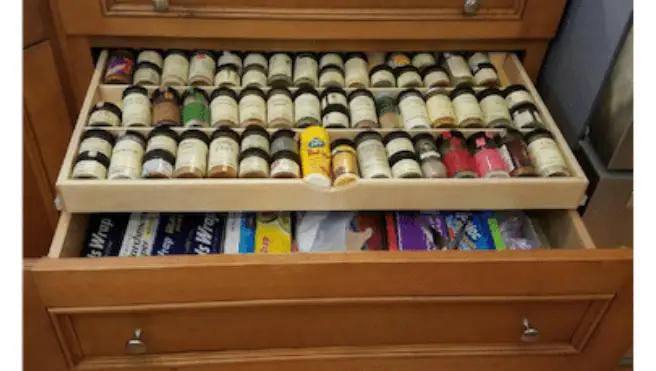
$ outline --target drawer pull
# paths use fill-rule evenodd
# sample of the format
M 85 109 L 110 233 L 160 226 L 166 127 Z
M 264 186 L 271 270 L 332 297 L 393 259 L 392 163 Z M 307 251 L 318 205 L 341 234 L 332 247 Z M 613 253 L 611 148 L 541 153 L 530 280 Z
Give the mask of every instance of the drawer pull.
M 538 340 L 540 335 L 540 333 L 538 329 L 532 327 L 529 322 L 527 318 L 526 317 L 523 321 L 524 329 L 521 338 L 522 341 L 528 343 L 534 342 Z
M 162 12 L 167 12 L 169 9 L 169 1 L 167 0 L 153 0 L 153 4 L 155 11 Z
M 134 330 L 132 339 L 129 340 L 126 345 L 126 349 L 129 354 L 133 354 L 135 355 L 147 353 L 146 352 L 147 349 L 145 343 L 141 339 L 142 333 L 141 329 L 138 328 Z
M 478 12 L 480 5 L 480 0 L 465 0 L 464 3 L 464 14 L 468 16 L 475 16 Z

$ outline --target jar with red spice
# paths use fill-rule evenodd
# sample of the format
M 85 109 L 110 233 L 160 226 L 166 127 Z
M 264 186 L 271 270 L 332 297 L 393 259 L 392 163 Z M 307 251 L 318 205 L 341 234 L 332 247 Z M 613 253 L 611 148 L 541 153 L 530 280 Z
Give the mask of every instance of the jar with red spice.
M 467 143 L 470 150 L 473 155 L 477 172 L 480 177 L 485 178 L 509 178 L 510 176 L 507 169 L 506 164 L 499 150 L 496 136 L 490 132 L 477 132 L 468 138 Z
M 466 140 L 463 134 L 455 130 L 441 133 L 437 140 L 438 149 L 442 157 L 443 162 L 447 170 L 447 174 L 449 178 L 477 178 L 477 174 L 475 168 L 475 163 L 473 157 L 467 148 Z

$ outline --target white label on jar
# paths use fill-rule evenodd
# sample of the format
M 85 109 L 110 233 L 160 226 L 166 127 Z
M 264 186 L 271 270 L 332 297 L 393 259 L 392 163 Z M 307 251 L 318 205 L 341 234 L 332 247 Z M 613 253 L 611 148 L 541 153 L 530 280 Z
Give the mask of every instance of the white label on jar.
M 175 170 L 187 167 L 194 169 L 199 169 L 204 173 L 207 171 L 207 165 L 208 145 L 203 141 L 196 138 L 189 138 L 180 142 L 175 165 Z
M 267 102 L 267 108 L 268 122 L 270 123 L 274 120 L 279 119 L 283 119 L 289 122 L 290 124 L 293 123 L 294 118 L 293 114 L 294 108 L 292 100 L 288 95 L 284 94 L 275 94 L 270 97 Z
M 345 114 L 341 112 L 333 111 L 323 115 L 322 123 L 323 127 L 338 127 L 349 128 L 349 118 Z
M 452 55 L 446 58 L 446 62 L 449 69 L 454 78 L 458 78 L 471 77 L 471 73 L 469 67 L 467 63 L 462 56 L 456 55 Z
M 419 128 L 430 128 L 430 121 L 424 100 L 420 97 L 415 95 L 410 95 L 403 98 L 400 102 L 399 106 L 404 123 L 404 127 L 409 130 Z
M 170 177 L 173 173 L 173 165 L 169 163 L 163 159 L 159 158 L 155 158 L 144 162 L 142 172 L 142 177 L 145 178 L 152 174 L 161 174 L 166 175 Z
M 107 140 L 96 137 L 91 137 L 84 139 L 80 145 L 78 153 L 89 152 L 96 152 L 101 153 L 110 158 L 112 153 L 112 145 Z
M 281 158 L 273 162 L 271 166 L 271 177 L 274 178 L 282 174 L 293 174 L 300 177 L 300 166 L 294 161 L 290 159 L 286 158 Z
M 369 80 L 367 63 L 363 59 L 359 58 L 350 58 L 345 64 L 345 81 L 347 87 L 360 86 L 369 86 Z
M 395 86 L 395 78 L 393 73 L 389 71 L 385 70 L 380 70 L 371 76 L 371 86 L 377 86 L 380 84 L 393 87 Z
M 239 121 L 239 110 L 237 102 L 231 97 L 223 95 L 215 97 L 212 101 L 210 106 L 211 110 L 211 114 L 212 124 L 214 126 L 221 121 L 227 121 L 232 122 L 235 126 Z
M 555 141 L 550 138 L 542 138 L 532 141 L 528 146 L 528 150 L 530 157 L 538 172 L 542 176 L 549 176 L 553 171 L 567 168 L 564 160 Z
M 245 57 L 243 65 L 244 69 L 251 65 L 259 65 L 265 68 L 265 70 L 268 69 L 268 62 L 265 56 L 259 53 L 250 53 Z
M 413 175 L 417 175 L 421 176 L 422 172 L 420 167 L 418 163 L 414 160 L 410 159 L 404 159 L 395 163 L 392 167 L 392 173 L 394 178 L 402 178 L 407 177 Z
M 253 94 L 244 96 L 240 99 L 239 104 L 239 116 L 242 122 L 253 119 L 259 120 L 265 123 L 266 117 L 266 102 L 261 96 Z
M 72 177 L 75 178 L 85 178 L 106 179 L 107 175 L 107 169 L 102 164 L 97 161 L 91 160 L 84 160 L 76 163 L 73 170 Z
M 119 140 L 115 147 L 114 147 L 109 168 L 109 180 L 122 178 L 135 179 L 139 178 L 141 171 L 141 166 L 144 149 L 139 142 L 129 139 L 122 139 L 124 140 Z
M 407 71 L 399 75 L 397 83 L 398 87 L 417 86 L 422 86 L 422 81 L 421 77 L 417 72 L 413 71 Z
M 170 153 L 175 156 L 177 152 L 177 142 L 172 138 L 168 136 L 164 135 L 157 135 L 152 137 L 148 140 L 147 145 L 146 152 L 149 152 L 153 150 L 159 149 L 164 150 Z
M 319 98 L 313 94 L 302 94 L 296 98 L 294 102 L 295 120 L 297 122 L 304 118 L 310 117 L 316 119 L 317 122 L 321 122 L 321 108 Z
M 142 62 L 148 62 L 152 63 L 156 65 L 161 69 L 163 66 L 163 61 L 162 57 L 158 52 L 151 50 L 145 50 L 141 52 L 140 52 L 137 58 L 137 64 L 141 63 Z
M 178 54 L 174 54 L 166 57 L 163 70 L 162 77 L 163 82 L 173 85 L 173 81 L 175 84 L 182 83 L 182 85 L 186 84 L 189 68 L 189 62 L 186 57 Z
M 240 162 L 239 169 L 239 176 L 242 177 L 246 174 L 251 173 L 264 173 L 265 177 L 269 177 L 269 168 L 268 164 L 266 160 L 258 156 L 250 156 L 245 158 Z
M 243 152 L 251 148 L 258 148 L 263 150 L 267 153 L 270 153 L 270 144 L 268 139 L 260 135 L 254 134 L 256 135 L 250 135 L 243 137 L 241 145 L 241 151 Z
M 534 102 L 530 94 L 526 91 L 522 90 L 518 90 L 506 96 L 507 104 L 508 102 L 508 107 L 511 109 L 518 105 L 522 103 L 529 102 L 534 103 Z
M 498 77 L 494 69 L 490 68 L 481 68 L 474 76 L 474 78 L 476 85 L 483 85 L 488 83 L 497 81 Z
M 398 138 L 388 142 L 386 146 L 388 157 L 392 156 L 398 152 L 405 151 L 415 152 L 412 142 L 406 138 Z
M 542 121 L 540 120 L 539 115 L 532 110 L 528 110 L 515 111 L 513 115 L 513 122 L 515 126 L 519 129 L 531 128 L 538 127 L 542 125 Z
M 451 101 L 448 96 L 441 94 L 437 94 L 430 97 L 426 102 L 427 109 L 429 116 L 431 122 L 434 123 L 441 119 L 448 118 L 455 119 L 455 115 Z
M 378 120 L 375 103 L 371 97 L 363 95 L 360 95 L 350 100 L 349 105 L 353 126 L 359 126 L 359 123 L 365 121 L 370 121 L 374 123 L 374 126 L 377 126 Z
M 477 52 L 475 53 L 469 57 L 468 62 L 469 66 L 472 70 L 476 70 L 478 66 L 479 65 L 483 63 L 490 63 L 490 61 L 487 55 L 481 52 Z
M 239 55 L 228 51 L 224 51 L 219 58 L 218 62 L 218 66 L 222 66 L 228 64 L 233 64 L 237 65 L 240 70 L 242 67 L 242 61 Z
M 234 139 L 227 137 L 218 137 L 211 142 L 209 152 L 209 168 L 211 169 L 217 166 L 227 166 L 236 169 L 238 165 L 239 145 Z
M 292 73 L 292 60 L 290 56 L 286 54 L 279 53 L 272 56 L 270 60 L 269 78 L 278 75 L 282 75 L 289 76 L 291 79 Z
M 321 104 L 322 109 L 325 109 L 328 105 L 333 104 L 339 104 L 345 107 L 348 107 L 348 104 L 346 96 L 340 93 L 330 93 L 328 94 L 323 96 L 323 98 Z
M 302 57 L 297 59 L 294 68 L 294 81 L 296 84 L 299 80 L 303 79 L 312 81 L 313 86 L 317 84 L 318 76 L 318 66 L 317 62 L 314 58 L 310 57 Z
M 202 78 L 206 78 L 211 80 L 214 75 L 215 69 L 215 63 L 212 57 L 208 56 L 204 54 L 197 54 L 192 57 L 190 65 L 189 80 Z
M 160 85 L 160 75 L 154 69 L 150 68 L 139 68 L 134 75 L 134 85 Z
M 320 77 L 319 83 L 320 87 L 336 86 L 340 87 L 344 87 L 345 83 L 343 74 L 338 70 L 334 70 L 328 69 L 323 72 Z
M 496 120 L 504 119 L 510 121 L 512 120 L 509 112 L 507 104 L 504 98 L 498 95 L 493 95 L 485 98 L 480 102 L 480 106 L 485 117 L 485 122 L 488 124 Z
M 335 53 L 328 53 L 323 55 L 320 59 L 319 65 L 319 69 L 323 68 L 324 66 L 329 65 L 331 64 L 340 66 L 343 70 L 344 66 L 344 63 L 341 56 L 339 54 Z
M 372 139 L 360 143 L 357 147 L 357 151 L 358 161 L 363 178 L 367 179 L 375 177 L 384 177 L 391 178 L 392 176 L 387 157 L 387 154 L 383 143 L 377 140 Z
M 472 119 L 483 120 L 483 115 L 481 109 L 477 100 L 473 95 L 469 94 L 461 94 L 453 100 L 453 105 L 459 126 L 463 122 L 467 120 Z
M 441 155 L 436 151 L 432 150 L 427 150 L 429 151 L 422 152 L 419 156 L 421 161 L 423 161 L 430 158 L 441 159 Z
M 137 93 L 133 93 L 126 96 L 123 100 L 123 126 L 130 126 L 135 125 L 140 126 L 151 126 L 151 106 L 150 99 L 145 95 Z
M 446 86 L 450 85 L 450 81 L 448 75 L 443 71 L 438 70 L 429 73 L 425 76 L 424 81 L 424 85 L 427 87 L 442 86 Z
M 508 172 L 511 172 L 515 170 L 515 166 L 513 162 L 509 152 L 506 145 L 503 145 L 499 147 L 500 154 L 504 161 L 508 170 Z
M 246 87 L 246 86 L 250 86 L 267 87 L 267 77 L 262 71 L 253 69 L 247 71 L 242 77 L 242 85 Z
M 435 57 L 432 54 L 428 53 L 417 53 L 412 59 L 412 64 L 419 69 L 433 65 L 436 63 Z
M 240 86 L 240 77 L 238 73 L 231 69 L 225 68 L 217 73 L 214 80 L 214 86 Z
M 101 124 L 108 124 L 113 127 L 118 127 L 121 123 L 121 119 L 117 115 L 112 112 L 107 110 L 101 109 L 102 110 L 97 110 L 92 113 L 89 118 L 88 123 L 89 126 L 93 126 Z

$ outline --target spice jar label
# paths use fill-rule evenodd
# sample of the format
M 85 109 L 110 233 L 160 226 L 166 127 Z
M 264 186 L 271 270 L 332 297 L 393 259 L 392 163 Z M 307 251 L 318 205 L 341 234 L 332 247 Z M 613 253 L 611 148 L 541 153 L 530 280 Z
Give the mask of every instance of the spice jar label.
M 475 83 L 478 85 L 483 85 L 498 80 L 498 77 L 495 71 L 491 68 L 483 68 L 479 70 L 478 70 L 474 76 Z
M 213 125 L 221 121 L 227 121 L 231 122 L 235 124 L 239 121 L 239 112 L 238 105 L 236 101 L 230 97 L 226 96 L 217 96 L 211 103 L 211 116 Z
M 245 68 L 251 65 L 259 65 L 265 68 L 266 70 L 268 67 L 268 62 L 267 60 L 262 54 L 258 53 L 250 53 L 245 57 L 244 62 L 244 68 Z
M 243 152 L 250 148 L 259 148 L 265 151 L 265 152 L 270 153 L 270 145 L 269 141 L 265 137 L 258 135 L 248 135 L 242 139 L 241 147 L 241 151 Z
M 527 91 L 523 90 L 518 90 L 506 96 L 506 98 L 509 108 L 511 109 L 520 104 L 523 103 L 527 102 L 534 103 L 534 102 L 531 96 Z
M 204 141 L 194 138 L 182 140 L 179 146 L 175 166 L 176 169 L 184 168 L 188 167 L 194 169 L 200 169 L 205 174 L 207 167 L 207 162 L 208 146 Z
M 240 86 L 240 78 L 238 73 L 233 70 L 227 68 L 218 72 L 215 77 L 214 82 L 215 86 Z
M 196 98 L 198 99 L 191 102 L 185 102 L 183 109 L 183 122 L 185 127 L 207 127 L 209 115 L 208 108 L 207 104 L 200 98 Z
M 269 76 L 281 75 L 292 76 L 292 61 L 290 56 L 286 54 L 276 54 L 271 57 L 270 61 L 270 65 Z
M 467 120 L 472 119 L 483 120 L 481 109 L 477 100 L 473 95 L 469 94 L 464 94 L 457 97 L 453 102 L 453 106 L 459 123 L 461 123 Z
M 283 158 L 277 160 L 272 163 L 271 168 L 271 177 L 274 178 L 278 177 L 281 174 L 295 174 L 296 176 L 300 176 L 300 168 L 299 164 L 292 160 Z
M 340 66 L 342 68 L 344 68 L 344 64 L 342 58 L 338 54 L 334 53 L 330 53 L 322 56 L 320 59 L 319 69 L 323 68 L 324 66 L 332 64 Z
M 343 106 L 348 107 L 347 99 L 343 94 L 337 93 L 329 93 L 323 97 L 321 104 L 322 109 L 325 109 L 328 105 L 335 104 L 339 104 Z
M 144 162 L 142 172 L 142 177 L 145 178 L 152 174 L 164 174 L 170 177 L 173 173 L 173 165 L 169 163 L 162 159 L 152 159 Z
M 437 122 L 442 119 L 447 118 L 454 120 L 455 118 L 455 113 L 450 99 L 445 95 L 438 94 L 429 98 L 426 103 L 427 109 L 431 123 Z
M 139 68 L 136 72 L 134 76 L 134 85 L 159 85 L 160 79 L 160 75 L 154 70 L 150 68 Z
M 366 96 L 357 96 L 351 100 L 349 105 L 354 126 L 363 121 L 371 121 L 376 123 L 378 122 L 377 118 L 375 102 L 370 97 Z
M 392 72 L 383 70 L 382 70 L 375 73 L 371 76 L 371 84 L 372 86 L 376 86 L 380 84 L 387 84 L 391 83 L 392 87 L 395 83 L 395 78 Z
M 418 86 L 422 85 L 422 81 L 421 77 L 417 72 L 413 71 L 407 71 L 403 73 L 398 77 L 397 85 L 400 87 L 413 86 Z
M 267 84 L 267 80 L 266 76 L 263 72 L 256 70 L 248 70 L 242 77 L 242 86 L 254 86 L 265 87 Z
M 411 62 L 407 55 L 403 54 L 394 54 L 389 57 L 388 65 L 393 68 L 397 68 L 403 66 L 405 66 L 411 64 Z
M 421 177 L 422 173 L 421 169 L 419 165 L 415 160 L 409 159 L 405 159 L 397 162 L 392 166 L 392 173 L 394 178 L 404 178 L 418 175 Z
M 177 152 L 177 143 L 174 139 L 164 135 L 156 135 L 148 140 L 146 152 L 149 152 L 153 150 L 159 149 L 164 150 L 170 153 L 175 156 Z
M 513 162 L 510 154 L 506 145 L 502 145 L 499 149 L 500 154 L 504 161 L 508 170 L 508 172 L 511 172 L 515 170 L 515 166 Z
M 112 56 L 109 61 L 105 76 L 120 75 L 132 75 L 134 66 L 132 59 L 127 57 L 117 56 Z
M 406 96 L 400 103 L 399 107 L 404 121 L 404 125 L 406 129 L 423 128 L 430 128 L 430 121 L 424 100 L 417 96 Z
M 562 168 L 566 169 L 567 167 L 555 141 L 549 138 L 540 138 L 542 139 L 537 139 L 528 144 L 529 154 L 532 161 L 540 175 L 545 176 L 549 175 L 552 171 L 553 168 Z
M 498 120 L 503 119 L 510 121 L 512 120 L 510 115 L 506 101 L 502 97 L 497 95 L 498 96 L 489 96 L 484 99 L 480 102 L 480 106 L 485 117 L 485 121 L 488 123 Z
M 412 59 L 412 64 L 416 67 L 420 69 L 432 65 L 436 63 L 435 57 L 432 54 L 428 53 L 417 53 Z
M 215 66 L 214 60 L 210 57 L 204 54 L 195 54 L 191 60 L 189 74 L 190 78 L 207 77 L 210 79 L 214 76 Z
M 452 55 L 446 59 L 447 67 L 448 65 L 449 70 L 454 77 L 459 78 L 471 76 L 471 73 L 468 65 L 465 61 L 463 57 L 458 55 Z
M 130 94 L 123 99 L 123 122 L 124 126 L 140 125 L 151 126 L 151 112 L 150 101 L 147 96 L 140 94 Z
M 241 177 L 241 174 L 256 173 L 263 173 L 267 178 L 269 175 L 269 167 L 267 161 L 257 156 L 251 156 L 243 159 L 242 160 L 239 166 L 239 172 Z
M 424 83 L 426 87 L 441 86 L 449 86 L 450 82 L 448 75 L 442 71 L 434 71 L 427 74 L 424 79 Z
M 359 144 L 357 148 L 358 160 L 362 174 L 364 178 L 370 178 L 382 175 L 389 178 L 391 175 L 387 155 L 385 148 L 381 142 L 376 140 L 368 140 Z
M 368 70 L 367 63 L 363 59 L 357 58 L 350 58 L 345 64 L 345 79 L 347 87 L 356 86 L 368 86 L 369 84 Z
M 290 97 L 284 94 L 277 94 L 270 97 L 267 102 L 267 110 L 269 119 L 268 121 L 270 122 L 277 119 L 283 119 L 290 123 L 294 120 L 293 113 L 293 103 Z
M 91 114 L 88 122 L 88 126 L 105 125 L 109 125 L 113 127 L 117 127 L 120 126 L 121 122 L 120 118 L 112 112 L 107 110 L 97 110 Z
M 238 164 L 239 145 L 235 140 L 225 137 L 220 137 L 213 140 L 210 146 L 209 153 L 209 168 L 211 169 L 217 166 L 225 166 L 237 169 Z
M 308 79 L 316 83 L 317 78 L 318 66 L 317 61 L 313 58 L 309 57 L 297 58 L 294 68 L 294 80 L 304 79 Z
M 106 179 L 107 175 L 107 168 L 98 162 L 91 160 L 84 160 L 82 161 L 78 161 L 75 165 L 72 174 L 72 178 L 85 178 Z
M 162 75 L 165 82 L 170 78 L 173 78 L 179 82 L 185 83 L 187 79 L 189 67 L 189 62 L 183 55 L 174 54 L 166 57 L 164 63 L 164 67 Z
M 263 98 L 259 96 L 255 95 L 246 95 L 240 99 L 239 104 L 239 115 L 242 122 L 249 120 L 259 120 L 264 122 L 266 119 L 266 104 Z
M 538 127 L 543 125 L 541 120 L 539 114 L 534 114 L 534 111 L 530 110 L 525 110 L 521 111 L 516 111 L 513 116 L 513 121 L 516 127 L 520 129 L 531 128 Z
M 145 50 L 141 52 L 140 52 L 137 59 L 137 64 L 141 63 L 142 62 L 148 62 L 152 63 L 156 65 L 161 69 L 163 66 L 163 61 L 162 57 L 158 52 L 151 50 Z
M 469 57 L 468 62 L 469 65 L 472 70 L 476 70 L 479 64 L 486 63 L 490 63 L 490 61 L 486 54 L 480 52 L 476 52 Z
M 314 118 L 317 122 L 321 122 L 321 109 L 319 99 L 315 95 L 309 94 L 302 94 L 295 99 L 295 121 L 298 122 L 306 118 Z
M 219 58 L 218 62 L 218 66 L 222 66 L 228 64 L 234 64 L 240 67 L 241 69 L 242 65 L 242 61 L 239 55 L 228 51 L 224 51 Z
M 342 73 L 336 70 L 326 70 L 320 75 L 319 83 L 321 87 L 336 86 L 343 87 L 345 83 Z
M 103 139 L 91 137 L 83 140 L 77 153 L 90 152 L 96 152 L 101 153 L 110 158 L 112 153 L 112 144 Z
M 338 127 L 349 128 L 349 117 L 344 114 L 340 112 L 332 112 L 323 115 L 322 123 L 323 127 Z
M 406 138 L 398 138 L 391 141 L 387 143 L 386 148 L 388 156 L 389 158 L 396 153 L 402 151 L 407 151 L 414 152 L 414 147 L 411 141 Z
M 122 178 L 137 179 L 141 172 L 141 164 L 144 150 L 140 143 L 127 139 L 119 140 L 114 148 L 109 169 L 109 179 Z
M 333 150 L 332 154 L 333 156 L 333 175 L 335 178 L 335 185 L 340 185 L 340 177 L 347 175 L 354 175 L 359 178 L 359 171 L 355 151 L 351 147 L 345 146 L 339 146 Z

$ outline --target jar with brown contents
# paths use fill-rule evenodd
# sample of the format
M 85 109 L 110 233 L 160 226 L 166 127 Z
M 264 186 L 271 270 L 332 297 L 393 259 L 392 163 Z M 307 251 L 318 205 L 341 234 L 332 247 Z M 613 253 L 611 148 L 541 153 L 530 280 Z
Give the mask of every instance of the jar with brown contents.
M 209 139 L 205 133 L 199 130 L 191 129 L 183 132 L 181 136 L 181 140 L 179 144 L 174 175 L 177 178 L 201 178 L 205 177 L 207 170 L 208 147 Z
M 431 123 L 431 126 L 436 128 L 445 127 L 455 127 L 455 123 L 456 119 L 455 114 L 451 100 L 446 90 L 442 88 L 432 88 L 426 94 L 426 106 Z
M 537 173 L 529 155 L 527 147 L 521 132 L 510 128 L 500 139 L 499 148 L 508 170 L 511 177 L 532 177 L 537 176 Z
M 267 119 L 268 127 L 273 128 L 290 128 L 294 127 L 294 104 L 292 98 L 292 93 L 287 88 L 281 87 L 273 88 L 269 91 L 267 101 Z
M 209 166 L 208 176 L 211 178 L 236 178 L 238 172 L 240 148 L 239 144 L 240 140 L 239 134 L 228 128 L 221 128 L 212 133 L 212 141 L 209 150 Z
M 109 84 L 128 84 L 132 83 L 135 62 L 134 59 L 134 54 L 132 50 L 126 49 L 116 49 L 111 52 L 110 55 L 104 77 L 104 83 Z
M 161 87 L 153 92 L 152 99 L 153 103 L 152 110 L 153 122 L 154 126 L 181 126 L 180 97 L 178 92 L 173 87 Z
M 296 178 L 301 178 L 300 158 L 298 154 L 291 151 L 282 150 L 284 151 L 279 151 L 274 154 L 271 159 L 270 174 L 271 178 L 295 179 Z
M 257 125 L 262 127 L 266 127 L 266 96 L 264 92 L 258 88 L 254 87 L 250 87 L 242 90 L 240 95 L 239 106 L 240 127 L 246 127 L 252 125 Z
M 353 142 L 347 139 L 339 139 L 332 142 L 332 170 L 335 186 L 340 186 L 348 184 L 360 178 L 360 174 L 357 160 L 357 156 Z
M 564 158 L 554 138 L 553 134 L 547 130 L 543 129 L 537 129 L 527 134 L 525 138 L 528 145 L 528 153 L 539 175 L 543 177 L 566 177 L 571 175 L 568 169 Z

